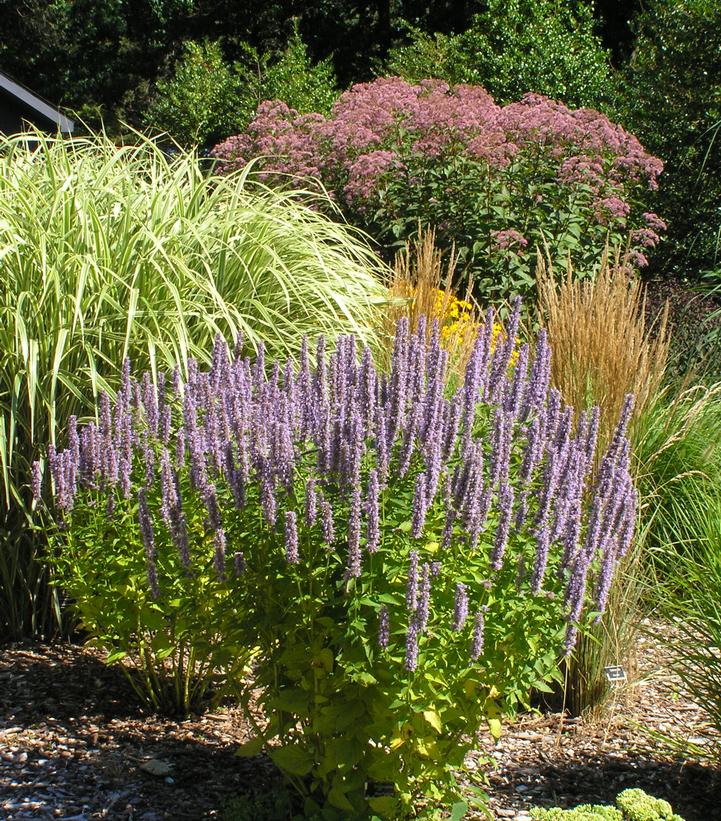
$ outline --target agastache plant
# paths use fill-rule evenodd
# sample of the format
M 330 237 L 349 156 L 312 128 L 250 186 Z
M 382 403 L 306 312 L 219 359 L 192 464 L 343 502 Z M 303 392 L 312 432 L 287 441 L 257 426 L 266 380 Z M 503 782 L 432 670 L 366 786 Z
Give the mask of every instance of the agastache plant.
M 523 701 L 522 691 L 554 676 L 561 654 L 571 652 L 589 606 L 604 611 L 615 569 L 633 540 L 637 508 L 626 430 L 634 398 L 629 397 L 607 452 L 597 456 L 598 409 L 575 415 L 550 385 L 550 349 L 543 330 L 534 342 L 515 339 L 521 307 L 517 300 L 501 341 L 491 345 L 495 318 L 490 311 L 480 329 L 461 384 L 451 382 L 438 328 L 398 322 L 389 368 L 382 371 L 352 337 L 304 342 L 297 362 L 267 363 L 262 346 L 251 360 L 239 339 L 232 348 L 218 337 L 207 373 L 189 361 L 186 378 L 134 379 L 128 365 L 114 404 L 102 397 L 97 420 L 82 427 L 70 420 L 66 448 L 47 452 L 52 492 L 65 534 L 87 539 L 89 518 L 107 530 L 116 520 L 121 541 L 132 522 L 147 569 L 148 594 L 158 610 L 168 606 L 176 579 L 167 574 L 170 566 L 187 579 L 209 572 L 232 602 L 231 622 L 257 651 L 255 683 L 274 719 L 269 726 L 284 745 L 299 745 L 316 790 L 349 815 L 371 810 L 389 818 L 383 802 L 366 796 L 365 784 L 381 771 L 392 779 L 400 802 L 449 774 L 463 759 L 460 737 L 471 737 L 483 720 Z M 335 743 L 353 733 L 357 785 L 334 757 Z M 529 651 L 528 632 L 543 649 L 543 659 Z M 34 467 L 34 492 L 40 500 L 43 477 Z
M 120 505 L 127 494 L 127 466 L 139 480 L 139 523 L 147 553 L 150 585 L 156 590 L 154 563 L 156 533 L 162 527 L 187 562 L 187 531 L 179 478 L 187 470 L 190 491 L 201 498 L 215 545 L 214 561 L 219 578 L 231 571 L 236 545 L 228 551 L 225 520 L 247 504 L 250 494 L 259 501 L 265 529 L 280 536 L 288 565 L 304 562 L 305 533 L 339 552 L 347 579 L 357 579 L 385 538 L 380 501 L 393 493 L 393 469 L 414 474 L 410 524 L 410 545 L 424 540 L 432 510 L 445 519 L 444 551 L 455 545 L 487 554 L 491 572 L 516 559 L 507 555 L 519 534 L 536 544 L 529 590 L 541 593 L 551 551 L 561 554 L 559 573 L 566 581 L 567 649 L 571 650 L 592 574 L 597 610 L 604 609 L 614 568 L 632 539 L 637 501 L 629 471 L 629 446 L 625 434 L 633 398 L 629 397 L 614 436 L 591 485 L 598 413 L 582 414 L 574 427 L 572 408 L 562 407 L 558 392 L 549 388 L 550 352 L 543 331 L 539 335 L 528 372 L 528 345 L 516 361 L 520 371 L 508 374 L 516 333 L 491 353 L 487 323 L 480 332 L 462 384 L 450 397 L 445 395 L 447 359 L 436 332 L 428 344 L 424 326 L 413 333 L 403 319 L 399 322 L 389 373 L 378 373 L 368 349 L 358 354 L 354 337 L 340 337 L 330 355 L 323 340 L 318 343 L 315 369 L 310 369 L 306 345 L 300 365 L 273 366 L 267 375 L 262 348 L 254 361 L 234 355 L 218 337 L 209 372 L 203 373 L 191 362 L 188 379 L 181 389 L 177 376 L 159 392 L 145 375 L 138 383 L 129 376 L 112 409 L 107 395 L 100 398 L 100 424 L 91 423 L 79 431 L 74 417 L 68 425 L 68 448 L 50 454 L 49 463 L 55 502 L 62 515 L 70 518 L 78 493 L 99 490 Z M 417 549 L 410 549 L 406 605 L 410 615 L 408 631 L 412 644 L 425 630 L 430 589 L 428 565 L 419 565 Z M 153 520 L 147 499 L 154 487 L 161 502 Z M 457 610 L 447 615 L 458 630 L 465 620 Z M 40 486 L 39 465 L 34 468 L 36 495 Z M 521 301 L 517 301 L 510 325 L 517 322 Z M 173 423 L 168 423 L 169 408 L 175 407 Z M 302 474 L 303 488 L 293 488 Z M 482 415 L 491 423 L 479 427 Z

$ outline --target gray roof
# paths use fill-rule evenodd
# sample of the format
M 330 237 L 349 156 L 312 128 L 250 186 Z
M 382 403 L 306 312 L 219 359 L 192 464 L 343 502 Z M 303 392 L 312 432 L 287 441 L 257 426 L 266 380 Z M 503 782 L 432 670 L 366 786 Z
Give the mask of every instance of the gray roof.
M 63 133 L 72 133 L 75 126 L 74 121 L 64 115 L 54 107 L 0 71 L 0 92 L 7 93 L 19 100 L 23 105 L 52 123 Z

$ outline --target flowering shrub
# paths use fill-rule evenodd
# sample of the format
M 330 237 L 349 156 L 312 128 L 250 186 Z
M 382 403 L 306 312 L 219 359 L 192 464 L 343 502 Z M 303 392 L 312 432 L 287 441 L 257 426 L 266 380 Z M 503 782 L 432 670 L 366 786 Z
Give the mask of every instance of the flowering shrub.
M 466 273 L 473 272 L 477 288 L 484 297 L 531 291 L 536 248 L 548 247 L 553 257 L 564 261 L 571 252 L 578 268 L 592 270 L 608 241 L 622 243 L 630 236 L 632 258 L 639 267 L 646 264 L 645 250 L 656 245 L 665 223 L 640 205 L 644 190 L 655 189 L 663 163 L 646 153 L 637 139 L 593 109 L 573 110 L 537 94 L 527 94 L 521 101 L 500 107 L 483 88 L 428 80 L 414 86 L 398 78 L 385 78 L 354 86 L 340 97 L 330 116 L 300 115 L 279 101 L 264 102 L 246 131 L 222 143 L 213 150 L 221 171 L 231 170 L 256 157 L 262 178 L 287 185 L 287 174 L 319 178 L 350 217 L 388 244 L 409 238 L 421 223 L 435 226 L 440 245 L 454 244 Z
M 147 377 L 140 386 L 127 376 L 114 409 L 69 438 L 68 449 L 48 454 L 55 500 L 74 544 L 122 538 L 126 510 L 137 516 L 147 562 L 147 587 L 161 611 L 170 607 L 180 563 L 192 577 L 212 567 L 233 603 L 247 646 L 257 648 L 255 682 L 269 723 L 238 752 L 252 756 L 271 740 L 270 756 L 304 797 L 306 814 L 334 808 L 342 819 L 372 813 L 395 818 L 421 793 L 441 803 L 455 798 L 453 770 L 461 766 L 475 732 L 485 726 L 498 737 L 501 717 L 555 677 L 560 652 L 571 652 L 588 597 L 603 611 L 615 564 L 629 547 L 635 523 L 636 497 L 629 474 L 629 447 L 625 432 L 632 402 L 630 396 L 594 483 L 590 480 L 599 420 L 598 408 L 577 418 L 549 385 L 550 353 L 543 331 L 533 348 L 522 344 L 513 367 L 521 300 L 492 352 L 493 314 L 482 325 L 462 383 L 455 391 L 446 387 L 448 355 L 441 346 L 439 326 L 410 333 L 406 319 L 399 322 L 389 373 L 377 372 L 369 350 L 358 351 L 354 337 L 341 337 L 330 356 L 319 338 L 314 367 L 306 344 L 298 366 L 265 363 L 262 348 L 255 362 L 231 354 L 219 338 L 207 374 L 191 366 L 187 384 L 155 393 Z M 98 532 L 75 524 L 101 520 Z

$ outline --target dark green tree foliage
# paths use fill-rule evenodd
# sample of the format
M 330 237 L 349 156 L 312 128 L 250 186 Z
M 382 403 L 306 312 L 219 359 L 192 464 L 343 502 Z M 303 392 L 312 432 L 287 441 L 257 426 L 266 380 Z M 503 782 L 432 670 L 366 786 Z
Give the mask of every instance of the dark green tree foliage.
M 609 55 L 596 34 L 592 4 L 570 0 L 487 0 L 485 11 L 473 17 L 470 28 L 458 35 L 428 34 L 419 29 L 412 29 L 411 43 L 391 51 L 387 71 L 414 82 L 432 76 L 452 83 L 466 83 L 484 86 L 500 103 L 520 99 L 524 93 L 531 91 L 561 100 L 568 105 L 607 108 L 612 101 L 615 82 Z
M 0 0 L 0 67 L 44 96 L 77 112 L 91 124 L 97 124 L 100 114 L 106 116 L 134 98 L 147 79 L 154 77 L 173 38 L 178 16 L 186 13 L 193 0 L 107 0 L 101 3 L 90 0 L 23 0 L 19 2 Z
M 261 54 L 248 43 L 240 43 L 241 59 L 231 64 L 225 59 L 219 42 L 185 42 L 183 56 L 171 65 L 165 76 L 158 81 L 142 122 L 152 130 L 164 132 L 185 148 L 194 145 L 209 146 L 246 127 L 255 114 L 258 104 L 265 99 L 280 99 L 300 113 L 320 112 L 327 114 L 338 95 L 331 61 L 326 60 L 314 65 L 311 61 L 306 47 L 295 24 L 290 40 L 282 53 Z
M 237 61 L 246 66 L 248 45 L 260 55 L 281 55 L 297 23 L 313 64 L 331 58 L 341 86 L 372 77 L 372 66 L 385 59 L 389 48 L 402 38 L 402 21 L 406 20 L 426 31 L 461 31 L 467 25 L 475 3 L 464 0 L 440 0 L 431 4 L 417 0 L 322 0 L 312 4 L 291 0 L 145 0 L 0 0 L 0 68 L 42 95 L 80 114 L 92 126 L 98 126 L 101 116 L 112 130 L 121 119 L 137 126 L 142 123 L 154 82 L 170 80 L 173 64 L 183 58 L 185 42 L 218 42 L 229 65 Z
M 197 43 L 190 41 L 185 43 L 183 56 L 175 63 L 171 76 L 158 81 L 157 87 L 144 118 L 144 123 L 153 129 L 165 132 L 181 145 L 186 146 L 219 139 L 232 132 L 234 128 L 242 128 L 249 120 L 255 108 L 252 91 L 243 87 L 239 78 L 225 61 L 218 43 Z
M 656 208 L 669 222 L 669 238 L 664 259 L 659 261 L 665 271 L 688 277 L 698 277 L 699 270 L 721 269 L 721 4 L 716 0 L 653 0 L 637 21 L 638 40 L 628 71 L 628 91 L 624 101 L 626 125 L 635 131 L 648 149 L 663 159 L 666 165 L 660 186 Z

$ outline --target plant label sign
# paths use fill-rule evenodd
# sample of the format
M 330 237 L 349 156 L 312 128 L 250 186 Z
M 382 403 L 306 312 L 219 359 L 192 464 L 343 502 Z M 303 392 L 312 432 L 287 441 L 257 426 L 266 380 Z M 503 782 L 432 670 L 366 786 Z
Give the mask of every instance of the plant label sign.
M 612 666 L 608 666 L 604 667 L 604 671 L 606 678 L 609 683 L 617 684 L 626 681 L 627 679 L 626 673 L 623 667 L 619 665 Z

